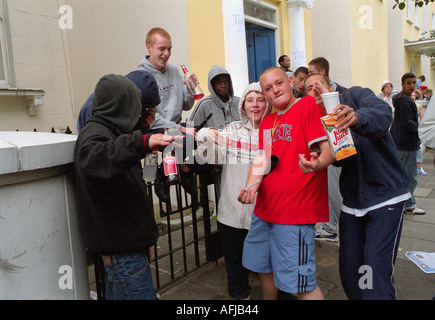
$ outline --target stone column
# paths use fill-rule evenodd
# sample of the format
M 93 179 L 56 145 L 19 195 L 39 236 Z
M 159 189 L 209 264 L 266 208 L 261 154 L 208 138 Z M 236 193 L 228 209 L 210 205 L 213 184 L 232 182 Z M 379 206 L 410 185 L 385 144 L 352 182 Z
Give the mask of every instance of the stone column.
M 305 39 L 304 16 L 304 7 L 311 9 L 314 3 L 314 0 L 287 0 L 288 13 L 289 19 L 290 47 L 291 51 L 291 68 L 294 72 L 299 66 L 307 66 L 306 55 Z
M 245 30 L 244 11 L 243 0 L 222 0 L 222 9 L 224 33 L 225 57 L 225 67 L 231 75 L 235 95 L 240 96 L 249 83 L 248 72 L 248 65 Z

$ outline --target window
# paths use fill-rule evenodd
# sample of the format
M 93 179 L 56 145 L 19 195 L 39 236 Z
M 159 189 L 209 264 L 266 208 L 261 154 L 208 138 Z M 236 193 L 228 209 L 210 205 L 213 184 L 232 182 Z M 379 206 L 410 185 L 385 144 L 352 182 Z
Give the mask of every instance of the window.
M 276 11 L 276 9 L 273 9 L 266 6 L 262 4 L 246 1 L 244 1 L 244 14 L 253 18 L 273 24 L 277 24 Z
M 413 10 L 414 4 L 412 0 L 407 0 L 406 3 L 407 16 L 406 17 L 408 22 L 412 23 L 413 21 Z
M 5 10 L 4 1 L 0 0 L 0 87 L 10 86 L 9 58 L 6 39 L 7 39 L 6 34 L 6 29 Z
M 420 12 L 421 8 L 417 6 L 414 9 L 414 23 L 416 28 L 420 28 Z

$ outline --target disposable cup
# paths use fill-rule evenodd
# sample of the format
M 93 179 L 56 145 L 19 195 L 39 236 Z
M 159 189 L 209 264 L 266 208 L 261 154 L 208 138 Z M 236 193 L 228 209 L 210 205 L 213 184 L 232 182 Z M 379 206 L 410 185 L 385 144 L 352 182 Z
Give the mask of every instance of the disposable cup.
M 339 99 L 339 93 L 337 92 L 331 92 L 322 94 L 321 95 L 326 111 L 327 114 L 332 114 L 333 109 L 338 105 L 340 104 Z

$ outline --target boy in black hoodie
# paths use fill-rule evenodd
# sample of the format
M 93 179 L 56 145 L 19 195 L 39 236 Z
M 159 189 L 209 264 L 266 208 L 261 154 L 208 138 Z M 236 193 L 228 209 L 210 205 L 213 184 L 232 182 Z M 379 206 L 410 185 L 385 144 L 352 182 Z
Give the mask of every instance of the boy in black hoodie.
M 152 202 L 148 194 L 142 175 L 140 161 L 148 153 L 168 145 L 177 138 L 164 139 L 163 134 L 143 135 L 140 128 L 144 124 L 141 118 L 149 108 L 154 108 L 160 101 L 157 87 L 154 77 L 148 73 L 148 85 L 141 91 L 129 80 L 122 76 L 110 74 L 101 78 L 95 88 L 91 117 L 87 119 L 87 124 L 80 133 L 75 146 L 74 157 L 79 225 L 85 247 L 89 252 L 102 256 L 106 271 L 106 299 L 156 299 L 147 254 L 150 247 L 155 244 L 158 234 L 152 208 Z

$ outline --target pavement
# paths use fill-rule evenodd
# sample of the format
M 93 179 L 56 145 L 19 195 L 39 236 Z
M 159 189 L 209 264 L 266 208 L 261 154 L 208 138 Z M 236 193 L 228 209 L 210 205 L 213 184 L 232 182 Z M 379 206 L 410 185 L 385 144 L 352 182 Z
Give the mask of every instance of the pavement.
M 417 201 L 417 206 L 427 211 L 425 215 L 415 215 L 405 214 L 398 254 L 395 266 L 395 283 L 398 300 L 431 300 L 435 293 L 435 274 L 427 274 L 405 256 L 406 251 L 419 251 L 431 253 L 435 253 L 435 193 L 434 150 L 425 150 L 423 168 L 429 174 L 425 176 L 418 175 L 418 185 L 414 194 Z M 170 286 L 159 291 L 160 300 L 232 300 L 227 292 L 225 262 L 223 257 L 216 262 L 209 263 L 179 280 Z M 338 257 L 339 243 L 316 242 L 316 263 L 318 284 L 323 293 L 326 300 L 348 300 L 341 286 L 338 268 Z M 260 286 L 256 275 L 252 274 L 250 280 L 252 289 L 251 300 L 263 300 Z

